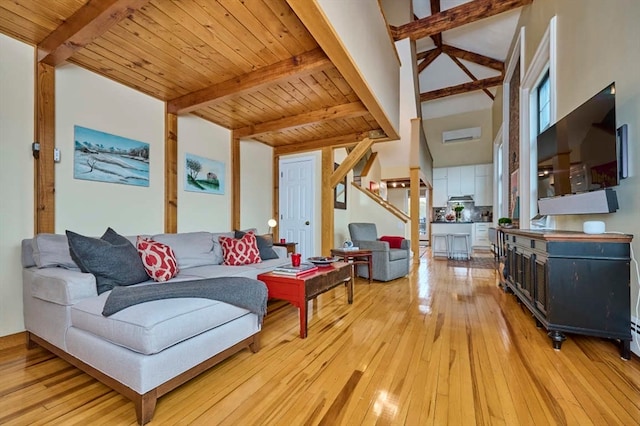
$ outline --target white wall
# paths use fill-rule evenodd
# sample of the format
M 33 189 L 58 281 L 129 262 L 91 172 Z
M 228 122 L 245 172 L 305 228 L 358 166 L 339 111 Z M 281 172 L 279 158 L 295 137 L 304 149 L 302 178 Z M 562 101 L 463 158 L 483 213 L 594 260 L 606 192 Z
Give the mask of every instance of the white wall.
M 205 230 L 215 232 L 223 232 L 231 229 L 231 212 L 230 208 L 231 196 L 231 176 L 230 131 L 214 124 L 194 116 L 180 116 L 178 120 L 178 230 L 184 232 Z M 186 169 L 186 153 L 225 163 L 224 194 L 210 194 L 185 191 Z
M 439 118 L 424 120 L 423 124 L 429 148 L 433 158 L 433 167 L 442 167 L 474 164 L 493 163 L 492 109 L 478 110 Z M 472 141 L 457 142 L 446 144 L 442 144 L 442 132 L 470 127 L 481 127 L 481 139 Z
M 381 11 L 377 1 L 365 0 L 316 0 L 325 14 L 372 91 L 394 128 L 398 130 L 399 116 L 399 70 L 396 54 Z
M 164 103 L 69 63 L 56 68 L 55 74 L 56 82 L 55 110 L 56 124 L 55 137 L 56 145 L 61 151 L 62 161 L 55 166 L 56 179 L 56 200 L 55 233 L 63 233 L 68 230 L 88 235 L 102 235 L 108 225 L 121 234 L 147 233 L 152 234 L 164 229 Z M 75 179 L 73 170 L 74 162 L 74 125 L 80 126 L 132 139 L 150 144 L 149 187 L 135 186 Z
M 34 124 L 33 120 L 34 100 L 34 85 L 33 48 L 0 34 L 0 183 L 0 282 L 0 336 L 16 333 L 23 330 L 22 309 L 22 279 L 20 243 L 22 239 L 32 237 L 34 224 L 33 216 L 34 206 L 33 192 L 34 178 L 31 144 L 34 139 Z
M 265 182 L 271 183 L 273 179 L 273 149 L 267 145 L 253 141 L 241 141 L 240 150 L 240 165 L 241 171 L 240 194 L 240 201 L 241 209 L 240 216 L 241 229 L 256 228 L 259 234 L 267 233 L 269 229 L 267 222 L 271 218 L 278 219 L 273 216 L 273 187 L 265 188 Z M 256 191 L 255 188 L 263 188 L 263 190 Z

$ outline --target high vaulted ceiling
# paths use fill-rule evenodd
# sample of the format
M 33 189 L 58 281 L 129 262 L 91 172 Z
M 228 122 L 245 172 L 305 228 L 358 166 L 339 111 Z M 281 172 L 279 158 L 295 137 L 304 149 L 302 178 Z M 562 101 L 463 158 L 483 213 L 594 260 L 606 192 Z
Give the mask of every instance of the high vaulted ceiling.
M 435 118 L 468 111 L 491 108 L 497 86 L 502 84 L 505 60 L 515 31 L 522 6 L 529 4 L 534 0 L 413 0 L 414 20 L 394 29 L 395 38 L 410 37 L 416 41 L 420 94 L 423 118 Z
M 370 136 L 383 137 L 390 124 L 375 119 L 380 116 L 360 87 L 355 90 L 331 61 L 293 10 L 308 7 L 298 0 L 58 0 L 52 1 L 15 0 L 0 2 L 0 32 L 35 46 L 39 61 L 55 67 L 70 62 L 166 102 L 168 112 L 178 114 L 190 113 L 232 130 L 235 136 L 254 139 L 279 149 L 281 153 L 324 146 L 347 146 Z M 475 21 L 512 10 L 533 0 L 475 0 L 462 4 L 460 0 L 412 0 L 429 6 L 429 11 L 416 7 L 417 20 L 389 30 L 397 40 L 408 36 L 418 41 L 421 82 L 428 75 L 427 83 L 421 83 L 422 101 L 436 102 L 442 97 L 499 84 L 506 48 L 498 56 L 474 46 L 466 48 L 459 35 L 462 26 L 473 26 Z M 445 87 L 430 87 L 443 77 L 430 74 L 447 57 L 466 78 L 465 85 L 444 81 Z

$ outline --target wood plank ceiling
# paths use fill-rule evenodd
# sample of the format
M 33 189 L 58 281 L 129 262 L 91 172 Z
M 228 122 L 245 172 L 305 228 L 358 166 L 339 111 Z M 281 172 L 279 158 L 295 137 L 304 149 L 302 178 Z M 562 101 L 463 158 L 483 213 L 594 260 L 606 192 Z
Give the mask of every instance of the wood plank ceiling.
M 380 127 L 341 74 L 328 58 L 285 0 L 259 0 L 249 1 L 227 0 L 104 0 L 100 2 L 87 2 L 83 0 L 62 0 L 48 1 L 17 0 L 0 3 L 0 32 L 37 47 L 39 60 L 55 67 L 67 61 L 166 102 L 168 111 L 177 114 L 190 113 L 234 131 L 237 136 L 254 139 L 274 147 L 289 147 L 299 143 L 307 148 L 355 143 L 372 133 L 380 134 Z

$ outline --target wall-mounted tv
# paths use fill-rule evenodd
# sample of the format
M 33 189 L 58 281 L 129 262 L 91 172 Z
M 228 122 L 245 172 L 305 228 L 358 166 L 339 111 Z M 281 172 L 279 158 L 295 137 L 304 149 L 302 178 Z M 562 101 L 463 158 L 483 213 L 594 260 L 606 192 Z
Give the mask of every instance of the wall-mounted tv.
M 615 83 L 612 83 L 540 134 L 537 139 L 538 177 L 538 199 L 562 195 L 575 194 L 612 187 L 619 184 L 619 155 L 616 131 L 615 96 Z

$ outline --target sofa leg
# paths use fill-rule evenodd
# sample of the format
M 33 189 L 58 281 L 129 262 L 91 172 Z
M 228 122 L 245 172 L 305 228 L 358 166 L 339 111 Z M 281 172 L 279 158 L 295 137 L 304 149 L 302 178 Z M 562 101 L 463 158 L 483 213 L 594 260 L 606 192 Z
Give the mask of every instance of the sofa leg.
M 25 344 L 27 349 L 33 349 L 37 347 L 39 345 L 34 341 L 32 339 L 32 334 L 28 331 L 26 331 L 25 334 Z
M 258 333 L 254 335 L 251 343 L 249 343 L 249 349 L 250 349 L 252 353 L 257 353 L 260 349 L 260 342 L 259 333 Z
M 144 394 L 137 396 L 134 400 L 135 407 L 137 419 L 139 425 L 144 425 L 151 421 L 155 410 L 157 399 L 157 395 L 156 388 Z

